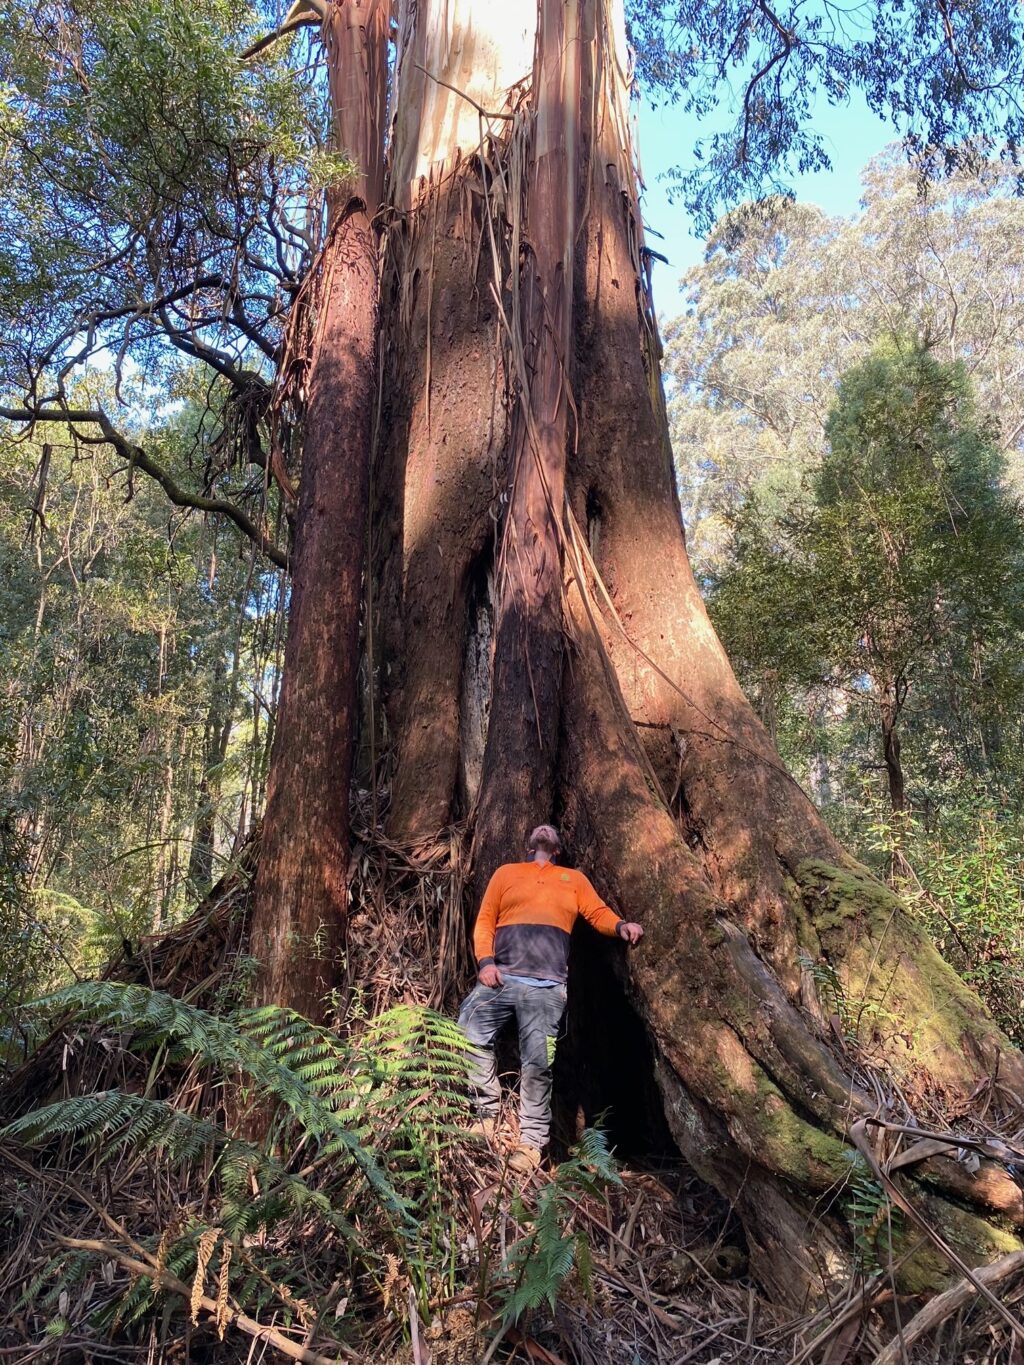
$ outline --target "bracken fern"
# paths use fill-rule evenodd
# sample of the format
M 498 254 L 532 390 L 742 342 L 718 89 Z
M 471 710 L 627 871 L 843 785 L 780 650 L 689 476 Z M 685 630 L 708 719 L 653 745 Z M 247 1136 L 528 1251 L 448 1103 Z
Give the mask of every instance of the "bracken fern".
M 561 1164 L 552 1180 L 541 1188 L 533 1210 L 520 1198 L 513 1202 L 513 1213 L 527 1230 L 509 1249 L 502 1266 L 503 1280 L 498 1295 L 500 1315 L 505 1322 L 516 1322 L 523 1313 L 547 1303 L 553 1311 L 560 1290 L 575 1268 L 585 1294 L 589 1296 L 591 1287 L 591 1263 L 589 1243 L 585 1234 L 572 1229 L 572 1210 L 579 1198 L 603 1195 L 610 1184 L 622 1184 L 604 1136 L 599 1130 L 586 1129 L 570 1160 Z

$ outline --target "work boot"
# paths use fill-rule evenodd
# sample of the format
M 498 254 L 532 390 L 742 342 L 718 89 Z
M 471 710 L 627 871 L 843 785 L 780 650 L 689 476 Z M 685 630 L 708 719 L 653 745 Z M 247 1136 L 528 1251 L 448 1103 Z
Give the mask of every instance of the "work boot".
M 529 1175 L 540 1166 L 541 1154 L 538 1149 L 525 1145 L 518 1145 L 507 1161 L 510 1169 L 520 1174 Z
M 468 1130 L 468 1135 L 472 1141 L 491 1145 L 495 1140 L 497 1129 L 496 1119 L 488 1118 L 483 1118 L 473 1123 Z

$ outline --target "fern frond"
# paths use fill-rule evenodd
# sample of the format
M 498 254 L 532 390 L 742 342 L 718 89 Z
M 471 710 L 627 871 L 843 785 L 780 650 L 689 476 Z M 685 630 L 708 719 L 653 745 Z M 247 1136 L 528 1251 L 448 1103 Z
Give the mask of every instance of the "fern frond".
M 506 1282 L 502 1293 L 501 1314 L 505 1322 L 515 1322 L 523 1313 L 547 1303 L 553 1312 L 559 1291 L 575 1267 L 586 1295 L 591 1292 L 592 1264 L 589 1244 L 583 1232 L 572 1233 L 569 1220 L 576 1195 L 601 1193 L 612 1183 L 622 1184 L 603 1133 L 588 1128 L 570 1158 L 560 1166 L 553 1179 L 542 1188 L 531 1210 L 520 1197 L 513 1204 L 512 1214 L 528 1229 L 508 1250 L 501 1269 Z
M 315 1046 L 333 1051 L 341 1078 L 346 1055 L 335 1038 L 292 1012 L 271 1007 L 242 1011 L 232 1019 L 223 1019 L 168 995 L 141 986 L 107 981 L 77 982 L 36 1002 L 35 1009 L 76 1014 L 79 1018 L 132 1033 L 136 1048 L 171 1042 L 225 1074 L 241 1073 L 253 1082 L 261 1098 L 278 1102 L 309 1136 L 318 1141 L 330 1140 L 338 1153 L 344 1151 L 389 1215 L 395 1219 L 406 1216 L 401 1202 L 374 1155 L 341 1124 L 333 1107 L 320 1092 L 328 1085 L 323 1077 L 312 1087 L 288 1064 L 288 1056 L 295 1046 Z M 250 1026 L 271 1040 L 271 1046 L 264 1046 L 246 1031 Z

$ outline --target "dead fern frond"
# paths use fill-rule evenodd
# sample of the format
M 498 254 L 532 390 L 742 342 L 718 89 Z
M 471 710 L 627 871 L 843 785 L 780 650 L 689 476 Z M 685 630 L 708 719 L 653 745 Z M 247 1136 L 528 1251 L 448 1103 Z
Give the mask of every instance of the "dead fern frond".
M 216 1245 L 222 1234 L 221 1227 L 212 1227 L 205 1230 L 200 1237 L 197 1249 L 196 1267 L 192 1285 L 190 1304 L 191 1321 L 196 1325 L 199 1320 L 199 1312 L 204 1295 L 206 1271 Z
M 219 1339 L 223 1341 L 227 1325 L 230 1319 L 229 1297 L 230 1275 L 232 1256 L 232 1244 L 225 1238 L 222 1244 L 221 1256 L 218 1277 L 215 1320 Z

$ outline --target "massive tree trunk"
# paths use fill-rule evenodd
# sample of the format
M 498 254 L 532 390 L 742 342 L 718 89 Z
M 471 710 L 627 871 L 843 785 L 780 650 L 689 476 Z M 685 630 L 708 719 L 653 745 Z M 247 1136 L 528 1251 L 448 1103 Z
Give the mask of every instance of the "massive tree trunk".
M 576 136 L 580 121 L 579 6 L 562 0 L 539 0 L 533 75 L 528 167 L 522 176 L 520 216 L 525 230 L 519 276 L 513 279 L 512 333 L 507 355 L 516 401 L 513 450 L 508 475 L 508 502 L 497 561 L 493 684 L 476 826 L 475 885 L 480 892 L 497 866 L 525 844 L 526 833 L 552 810 L 556 793 L 562 650 L 562 561 L 560 540 L 570 431 L 571 362 L 577 157 Z
M 609 0 L 465 3 L 408 5 L 401 14 L 386 338 L 398 395 L 387 404 L 377 482 L 384 673 L 395 760 L 391 832 L 413 843 L 459 815 L 474 814 L 478 880 L 519 850 L 526 825 L 550 817 L 562 821 L 574 856 L 648 936 L 631 960 L 628 991 L 649 1035 L 667 1119 L 681 1152 L 737 1205 L 761 1280 L 789 1304 L 819 1295 L 849 1270 L 851 1238 L 844 1217 L 853 1151 L 844 1139 L 852 1117 L 876 1112 L 891 1079 L 917 1095 L 961 1106 L 986 1073 L 1019 1090 L 1021 1062 L 887 892 L 841 850 L 780 760 L 740 690 L 707 617 L 687 561 L 664 412 L 629 136 L 627 60 L 620 9 Z M 916 1167 L 922 1204 L 972 1261 L 1017 1241 L 994 1223 L 1021 1204 L 1014 1183 L 990 1164 L 971 1182 L 953 1162 L 936 1157 Z M 927 1247 L 908 1255 L 898 1272 L 912 1288 L 939 1281 L 942 1267 Z M 493 631 L 490 682 L 479 664 L 487 583 L 492 584 Z M 827 1016 L 861 1030 L 855 1047 L 836 1037 Z
M 332 190 L 327 238 L 312 281 L 316 315 L 292 571 L 290 611 L 251 934 L 252 952 L 263 962 L 258 996 L 321 1017 L 341 982 L 348 891 L 349 793 L 357 698 L 358 654 L 372 425 L 376 399 L 377 239 L 373 219 L 382 198 L 389 7 L 383 0 L 341 0 L 332 10 L 324 27 L 338 146 L 357 166 L 352 183 Z
M 390 835 L 411 847 L 465 816 L 474 821 L 478 875 L 519 852 L 526 825 L 553 817 L 601 890 L 648 932 L 625 972 L 623 945 L 606 944 L 645 1032 L 668 1124 L 682 1154 L 736 1204 L 759 1276 L 781 1301 L 797 1306 L 828 1291 L 850 1268 L 850 1120 L 919 1102 L 950 1114 L 964 1111 L 976 1086 L 990 1078 L 993 1110 L 1024 1092 L 1021 1060 L 883 887 L 841 850 L 780 759 L 741 691 L 707 617 L 688 564 L 666 426 L 629 131 L 628 59 L 619 0 L 401 0 L 382 284 L 380 420 L 373 467 L 370 679 L 380 683 L 391 762 Z M 366 438 L 364 316 L 339 276 L 338 331 L 322 334 L 324 384 L 311 402 L 284 694 L 267 824 L 272 854 L 260 874 L 256 935 L 339 925 L 344 912 L 346 727 L 351 725 L 354 637 L 350 573 L 336 598 L 324 590 L 338 573 L 341 466 L 316 452 L 340 449 L 339 411 L 355 446 Z M 971 1262 L 1017 1243 L 1021 1194 L 1001 1169 L 986 1161 L 976 1177 L 939 1155 L 912 1167 L 911 1195 Z M 907 1234 L 894 1272 L 904 1288 L 930 1289 L 943 1277 L 943 1261 Z M 295 975 L 267 980 L 266 998 L 300 999 Z M 583 1003 L 591 980 L 578 960 L 571 995 Z
M 398 73 L 389 199 L 396 212 L 388 236 L 381 314 L 386 372 L 381 440 L 374 480 L 380 560 L 379 638 L 385 653 L 384 684 L 395 757 L 391 832 L 409 841 L 436 833 L 457 812 L 465 814 L 478 795 L 489 697 L 491 606 L 487 583 L 492 578 L 499 499 L 507 481 L 510 445 L 508 335 L 514 281 L 508 263 L 521 241 L 521 183 L 527 114 L 514 87 L 529 75 L 536 7 L 522 1 L 489 9 L 472 0 L 408 0 L 399 10 Z M 503 209 L 515 198 L 512 221 Z

